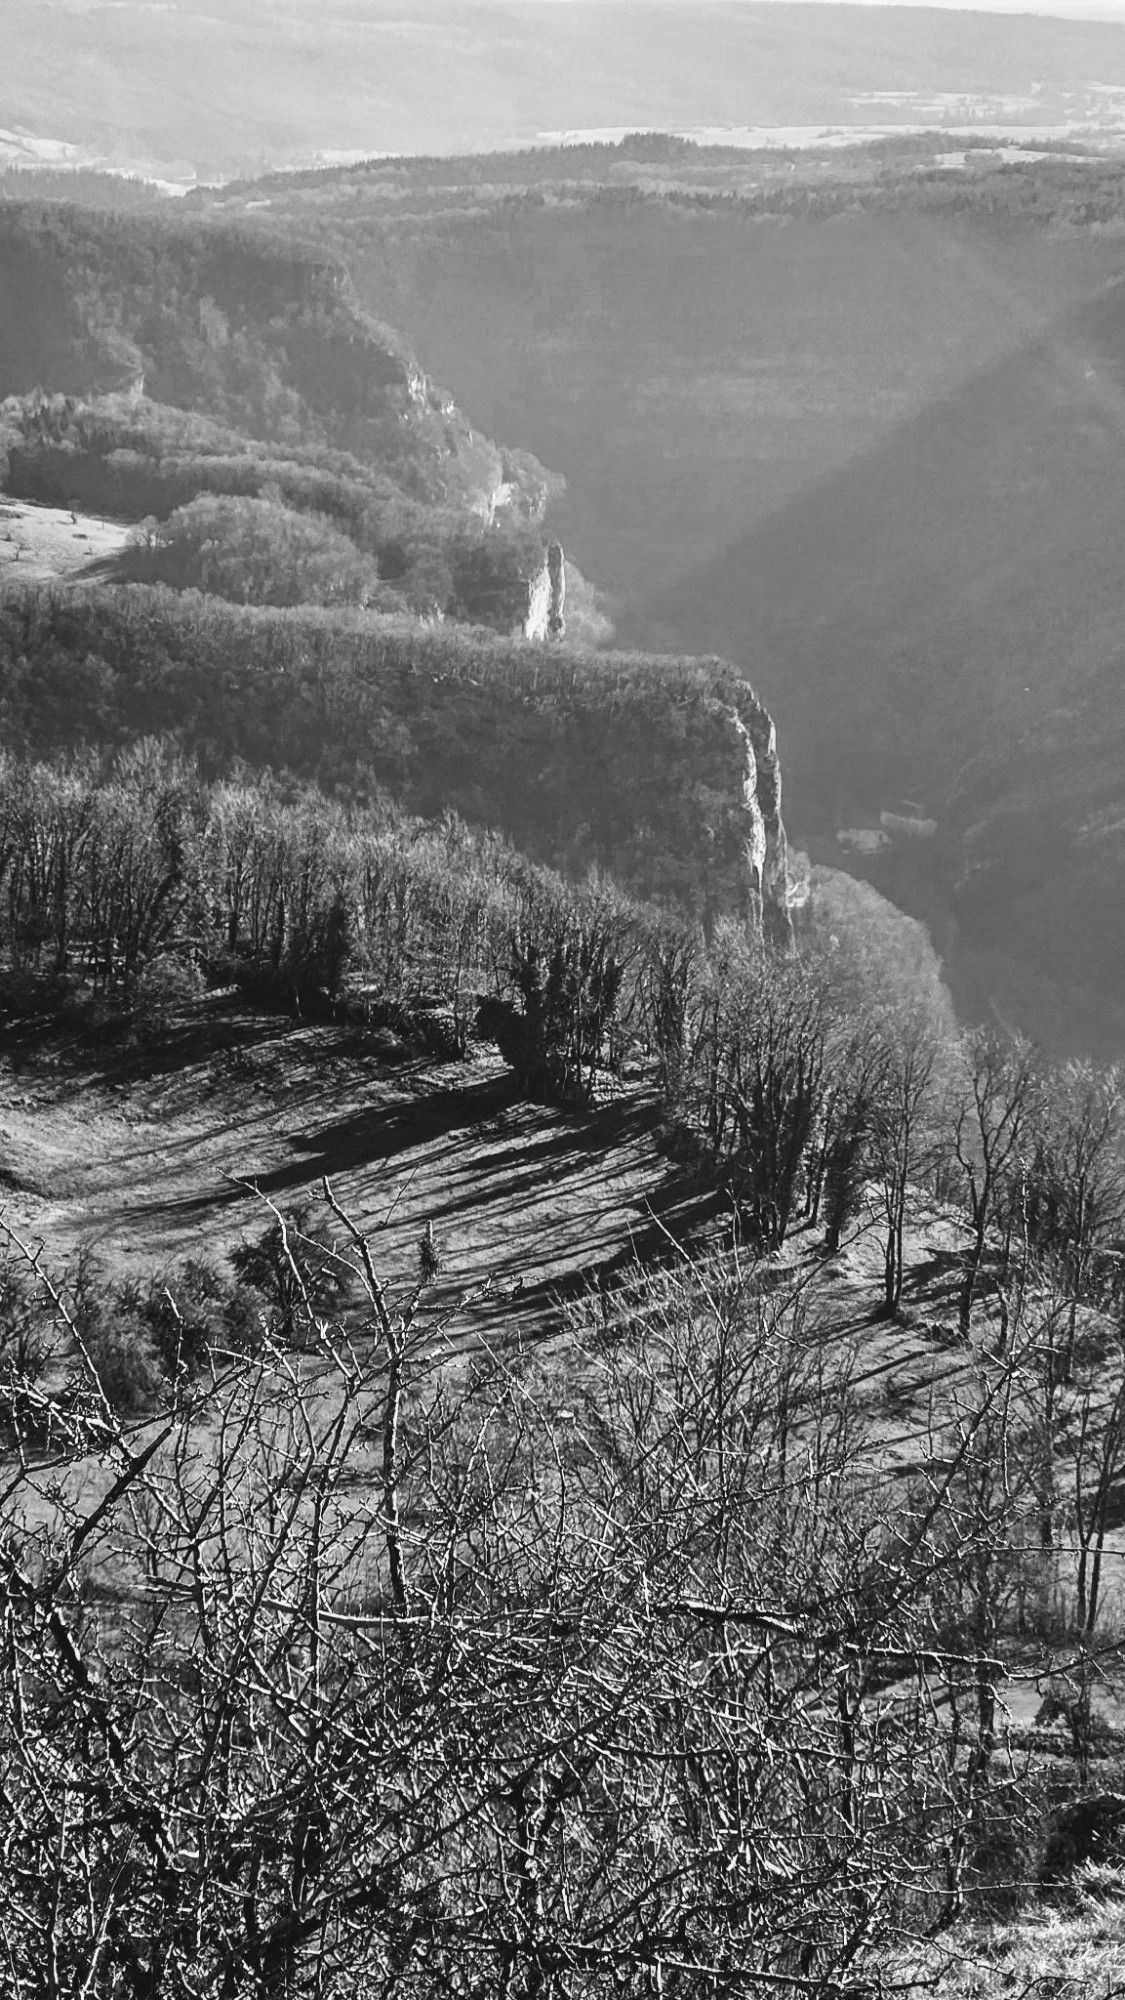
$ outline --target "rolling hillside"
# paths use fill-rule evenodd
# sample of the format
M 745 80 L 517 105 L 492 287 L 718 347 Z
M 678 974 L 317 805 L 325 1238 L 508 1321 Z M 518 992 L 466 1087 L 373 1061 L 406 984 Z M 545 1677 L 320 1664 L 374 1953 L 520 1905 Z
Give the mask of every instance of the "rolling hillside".
M 785 7 L 712 0 L 672 7 L 655 0 L 573 0 L 561 7 L 528 0 L 421 0 L 406 11 L 383 0 L 280 0 L 176 0 L 158 7 L 130 0 L 6 0 L 0 134 L 17 159 L 53 143 L 92 157 L 158 169 L 171 177 L 210 176 L 311 159 L 318 153 L 456 151 L 534 140 L 540 133 L 577 128 L 855 124 L 929 121 L 954 99 L 962 117 L 1055 123 L 1106 108 L 1091 85 L 1125 87 L 1125 29 L 1119 23 L 992 16 L 913 8 Z

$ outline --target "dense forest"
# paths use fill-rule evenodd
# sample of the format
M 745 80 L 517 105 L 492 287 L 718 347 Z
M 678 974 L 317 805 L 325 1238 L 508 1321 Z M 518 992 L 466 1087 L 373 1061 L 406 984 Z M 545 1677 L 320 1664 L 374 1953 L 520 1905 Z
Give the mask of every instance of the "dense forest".
M 0 485 L 19 498 L 159 524 L 205 497 L 270 502 L 290 514 L 322 515 L 355 550 L 333 543 L 327 527 L 227 505 L 218 540 L 256 544 L 251 560 L 203 570 L 194 543 L 206 529 L 198 514 L 139 541 L 150 558 L 159 538 L 162 561 L 133 564 L 133 574 L 201 586 L 240 601 L 353 601 L 397 605 L 423 615 L 470 619 L 506 632 L 527 626 L 533 584 L 545 565 L 542 512 L 562 484 L 525 451 L 500 449 L 473 429 L 448 395 L 428 380 L 403 342 L 357 303 L 343 264 L 237 228 L 22 203 L 3 206 L 0 228 L 0 386 Z M 571 611 L 588 638 L 606 631 L 578 572 L 571 572 Z
M 275 603 L 277 589 L 288 584 L 286 602 L 359 601 L 477 620 L 509 631 L 527 620 L 529 578 L 543 563 L 543 545 L 531 519 L 518 513 L 496 523 L 458 504 L 430 503 L 407 491 L 394 477 L 344 453 L 254 440 L 195 414 L 132 397 L 109 396 L 93 400 L 35 395 L 0 406 L 0 477 L 10 494 L 45 504 L 88 509 L 139 523 L 137 558 L 127 567 L 136 575 L 246 601 Z M 203 572 L 197 544 L 214 522 L 210 539 L 220 544 L 224 569 Z M 239 539 L 259 543 L 257 564 L 240 564 Z M 375 591 L 380 576 L 389 588 Z
M 145 386 L 152 400 L 203 414 L 253 437 L 354 451 L 408 477 L 422 497 L 473 501 L 501 483 L 501 453 L 473 431 L 445 394 L 428 382 L 400 338 L 358 305 L 341 265 L 252 231 L 61 207 L 9 204 L 0 208 L 0 257 L 6 305 L 0 321 L 0 383 L 10 394 L 42 389 L 76 394 Z

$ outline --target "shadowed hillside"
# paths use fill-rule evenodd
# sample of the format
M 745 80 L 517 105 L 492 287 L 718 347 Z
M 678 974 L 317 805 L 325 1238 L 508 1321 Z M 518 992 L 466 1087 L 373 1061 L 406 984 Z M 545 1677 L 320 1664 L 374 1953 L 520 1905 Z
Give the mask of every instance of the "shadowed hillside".
M 1121 665 L 1125 621 L 1120 556 L 1125 519 L 1121 450 L 1125 418 L 1125 288 L 1119 286 L 927 411 L 629 621 L 631 634 L 672 643 L 685 632 L 749 665 L 779 720 L 797 823 L 828 835 L 857 823 L 878 826 L 880 810 L 904 794 L 940 823 L 931 872 L 967 937 L 1009 951 L 1047 975 L 1065 969 L 1097 987 L 1115 983 L 1122 972 L 1119 872 Z
M 641 597 L 704 561 L 887 435 L 893 426 L 1041 331 L 1125 268 L 1125 245 L 1115 237 L 1048 231 L 990 216 L 983 195 L 974 214 L 930 206 L 907 173 L 900 184 L 904 211 L 859 208 L 808 217 L 640 199 L 628 191 L 550 193 L 551 162 L 543 194 L 507 199 L 486 188 L 462 211 L 463 189 L 425 197 L 399 196 L 360 174 L 269 194 L 270 223 L 332 240 L 364 301 L 402 329 L 424 361 L 493 435 L 520 443 L 566 477 L 567 491 L 551 518 L 582 569 L 621 601 Z

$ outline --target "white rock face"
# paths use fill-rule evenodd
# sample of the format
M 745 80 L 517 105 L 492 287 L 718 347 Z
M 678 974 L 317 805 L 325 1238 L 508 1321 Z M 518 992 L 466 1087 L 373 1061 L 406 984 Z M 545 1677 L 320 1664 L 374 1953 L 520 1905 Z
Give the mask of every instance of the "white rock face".
M 528 582 L 528 598 L 526 615 L 516 635 L 537 642 L 545 642 L 548 636 L 551 601 L 551 580 L 546 557 L 541 568 Z
M 901 814 L 883 810 L 880 814 L 880 825 L 889 834 L 895 834 L 915 839 L 932 839 L 937 831 L 937 821 L 933 818 L 908 814 Z
M 515 635 L 537 642 L 558 641 L 565 636 L 566 569 L 564 551 L 558 542 L 549 545 L 540 569 L 529 579 L 526 615 Z
M 839 830 L 836 835 L 837 843 L 844 848 L 857 853 L 874 853 L 890 844 L 890 837 L 887 832 L 873 828 L 856 827 Z

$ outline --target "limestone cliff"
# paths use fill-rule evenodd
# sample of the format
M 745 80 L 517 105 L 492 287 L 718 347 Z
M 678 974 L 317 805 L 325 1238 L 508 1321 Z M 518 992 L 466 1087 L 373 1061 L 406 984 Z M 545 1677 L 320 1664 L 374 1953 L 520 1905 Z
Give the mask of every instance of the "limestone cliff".
M 746 853 L 751 889 L 765 932 L 774 942 L 788 945 L 792 937 L 790 882 L 787 842 L 781 814 L 781 774 L 774 723 L 748 684 L 742 682 L 730 717 L 743 757 L 743 793 L 747 823 Z
M 558 641 L 565 637 L 566 569 L 564 552 L 559 542 L 552 542 L 544 552 L 542 561 L 524 585 L 524 599 L 515 635 L 535 642 Z
M 565 614 L 566 586 L 566 574 L 564 554 L 561 544 L 553 541 L 547 549 L 548 598 L 547 637 L 558 641 L 565 636 L 566 627 Z
M 781 773 L 773 722 L 752 688 L 725 661 L 654 658 L 536 646 L 469 643 L 453 657 L 410 644 L 371 679 L 373 775 L 413 808 L 428 813 L 451 809 L 476 822 L 496 825 L 528 853 L 578 875 L 599 867 L 635 895 L 687 909 L 709 930 L 723 914 L 741 918 L 778 945 L 792 940 L 788 852 L 781 810 Z M 382 746 L 410 744 L 390 766 Z

